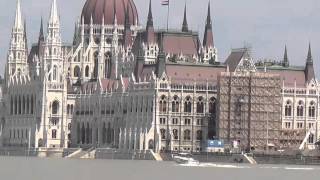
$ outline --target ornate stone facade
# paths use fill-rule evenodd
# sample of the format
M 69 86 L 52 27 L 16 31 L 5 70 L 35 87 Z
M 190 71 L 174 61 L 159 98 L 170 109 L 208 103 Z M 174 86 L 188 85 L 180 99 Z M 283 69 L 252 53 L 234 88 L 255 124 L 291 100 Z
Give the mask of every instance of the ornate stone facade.
M 69 45 L 62 44 L 60 22 L 56 0 L 53 0 L 46 35 L 41 21 L 38 43 L 27 49 L 26 27 L 23 22 L 19 0 L 8 54 L 4 79 L 1 83 L 0 95 L 1 141 L 3 146 L 25 146 L 40 148 L 93 147 L 143 150 L 147 149 L 177 151 L 206 151 L 207 139 L 222 139 L 229 143 L 237 139 L 253 147 L 264 148 L 264 141 L 269 142 L 278 148 L 299 144 L 308 132 L 312 134 L 308 143 L 312 144 L 319 139 L 319 86 L 314 73 L 310 47 L 306 67 L 290 67 L 286 51 L 284 61 L 279 64 L 261 63 L 254 63 L 246 50 L 233 50 L 225 62 L 219 62 L 214 40 L 210 8 L 209 3 L 204 36 L 202 44 L 198 33 L 189 31 L 185 10 L 182 30 L 172 31 L 155 30 L 153 26 L 152 4 L 150 3 L 146 28 L 140 27 L 138 13 L 132 0 L 115 1 L 111 0 L 87 0 L 80 19 L 76 24 L 73 42 Z M 222 122 L 234 121 L 238 116 L 232 113 L 237 102 L 235 94 L 226 91 L 236 91 L 242 89 L 238 95 L 252 93 L 250 108 L 242 111 L 246 113 L 245 119 L 252 119 L 250 126 L 245 126 L 247 140 L 237 135 L 231 136 L 229 132 L 238 133 Z M 270 129 L 269 138 L 265 138 L 266 131 L 260 129 L 265 127 L 266 113 L 272 118 L 268 125 L 275 133 Z M 297 132 L 301 136 L 293 140 L 290 134 L 297 136 Z M 255 84 L 244 83 L 250 78 Z M 272 99 L 273 104 L 268 104 L 268 97 Z M 262 83 L 271 86 L 258 86 Z M 102 6 L 94 6 L 95 2 Z M 245 72 L 244 76 L 238 75 Z M 257 134 L 251 132 L 260 131 Z M 225 109 L 227 103 L 229 108 Z

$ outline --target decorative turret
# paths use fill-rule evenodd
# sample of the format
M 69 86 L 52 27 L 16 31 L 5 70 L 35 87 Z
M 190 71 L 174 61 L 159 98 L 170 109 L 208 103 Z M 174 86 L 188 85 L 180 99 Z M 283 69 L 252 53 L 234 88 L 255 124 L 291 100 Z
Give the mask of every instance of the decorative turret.
M 306 82 L 310 82 L 311 80 L 315 78 L 314 68 L 313 65 L 313 61 L 311 49 L 311 45 L 309 42 L 309 46 L 307 58 L 306 62 L 305 73 Z
M 39 34 L 38 41 L 38 53 L 39 57 L 43 56 L 44 50 L 45 39 L 44 35 L 43 24 L 43 20 L 41 16 L 41 21 Z
M 285 49 L 283 61 L 283 67 L 289 67 L 289 61 L 287 53 L 287 46 L 285 46 Z
M 27 64 L 27 45 L 25 25 L 23 23 L 22 17 L 20 0 L 17 0 L 17 5 L 15 17 L 14 25 L 12 29 L 11 40 L 8 55 L 8 59 L 6 71 L 7 74 L 6 77 L 10 78 L 10 75 L 16 75 L 20 76 L 28 73 Z
M 47 73 L 48 81 L 52 81 L 55 82 L 60 81 L 59 74 L 59 72 L 63 72 L 62 67 L 63 69 L 62 52 L 61 44 L 60 23 L 57 7 L 56 0 L 53 0 L 51 8 L 50 17 L 49 21 L 48 22 L 48 29 L 46 41 L 45 46 L 45 55 L 44 59 L 45 63 L 43 67 L 45 72 Z
M 184 16 L 182 28 L 182 32 L 188 32 L 189 31 L 188 27 L 187 18 L 187 11 L 186 13 L 187 9 L 186 5 L 185 4 L 184 12 Z
M 217 54 L 217 50 L 214 45 L 214 41 L 212 25 L 211 14 L 210 6 L 210 2 L 209 2 L 205 28 L 204 35 L 203 43 L 202 48 L 202 62 L 206 64 L 214 64 L 218 61 Z
M 151 0 L 150 0 L 149 4 L 149 8 L 148 17 L 146 30 L 147 38 L 147 43 L 150 44 L 154 43 L 155 41 L 155 36 L 154 31 L 153 20 L 152 9 L 152 5 Z
M 204 47 L 214 47 L 213 35 L 212 26 L 211 14 L 210 7 L 210 2 L 208 5 L 208 9 L 206 23 L 204 35 L 203 44 Z

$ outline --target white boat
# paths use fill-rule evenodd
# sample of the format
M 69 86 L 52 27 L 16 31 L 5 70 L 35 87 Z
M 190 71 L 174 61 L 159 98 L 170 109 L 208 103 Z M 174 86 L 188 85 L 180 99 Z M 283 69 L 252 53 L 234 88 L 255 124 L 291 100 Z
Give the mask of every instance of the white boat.
M 186 153 L 180 153 L 176 155 L 173 155 L 173 160 L 179 164 L 185 164 L 194 165 L 198 165 L 200 164 L 199 161 L 195 160 L 192 156 L 192 154 Z

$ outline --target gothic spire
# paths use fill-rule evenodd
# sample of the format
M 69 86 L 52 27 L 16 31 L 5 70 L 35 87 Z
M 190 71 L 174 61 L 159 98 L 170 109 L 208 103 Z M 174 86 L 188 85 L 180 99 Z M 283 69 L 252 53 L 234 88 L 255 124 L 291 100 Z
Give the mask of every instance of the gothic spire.
M 285 49 L 283 61 L 283 66 L 285 67 L 289 67 L 289 61 L 287 51 L 287 46 L 285 46 Z
M 185 5 L 184 12 L 184 16 L 182 28 L 182 32 L 188 32 L 189 31 L 188 27 L 187 18 L 187 11 L 186 13 L 187 9 L 186 4 Z
M 313 79 L 315 78 L 315 74 L 314 70 L 313 61 L 311 50 L 311 45 L 309 42 L 309 46 L 307 58 L 305 70 L 305 77 L 307 82 L 309 82 Z
M 39 37 L 38 42 L 44 42 L 44 36 L 43 23 L 43 18 L 41 17 L 40 29 L 39 33 Z
M 203 44 L 204 47 L 209 47 L 209 46 L 213 47 L 214 46 L 213 35 L 212 27 L 211 12 L 210 7 L 210 3 L 209 1 L 208 8 L 206 23 L 204 35 Z
M 17 6 L 16 10 L 15 19 L 14 28 L 17 29 L 23 29 L 23 23 L 21 9 L 21 5 L 20 0 L 17 0 Z
M 56 0 L 53 0 L 52 2 L 51 9 L 50 13 L 49 24 L 58 24 L 59 22 L 59 17 L 58 13 Z
M 147 27 L 151 27 L 152 26 L 153 28 L 153 22 L 152 7 L 152 1 L 150 0 L 149 5 L 148 19 L 147 23 Z
M 309 42 L 309 46 L 307 58 L 307 63 L 313 63 L 313 61 L 311 49 L 311 45 Z
M 147 36 L 147 40 L 148 44 L 154 43 L 155 41 L 155 37 L 153 23 L 152 8 L 152 1 L 150 0 L 149 7 L 148 18 L 146 30 Z

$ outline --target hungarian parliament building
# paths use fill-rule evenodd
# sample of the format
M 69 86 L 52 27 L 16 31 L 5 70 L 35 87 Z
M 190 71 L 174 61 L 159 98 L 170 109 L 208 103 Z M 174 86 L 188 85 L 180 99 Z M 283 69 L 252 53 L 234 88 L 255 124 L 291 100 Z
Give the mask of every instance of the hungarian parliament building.
M 209 3 L 202 37 L 188 27 L 187 6 L 184 11 L 184 17 L 181 21 L 181 29 L 173 30 L 158 30 L 153 27 L 152 0 L 150 0 L 146 26 L 141 26 L 136 6 L 133 0 L 87 0 L 83 8 L 80 18 L 75 24 L 73 42 L 63 43 L 61 36 L 61 21 L 56 0 L 52 0 L 49 18 L 45 24 L 41 19 L 38 41 L 29 46 L 26 25 L 19 0 L 18 0 L 5 67 L 5 74 L 0 80 L 0 147 L 61 148 L 83 147 L 110 148 L 125 150 L 140 150 L 202 152 L 207 151 L 209 139 L 222 141 L 226 147 L 236 147 L 248 150 L 278 150 L 301 147 L 313 148 L 320 138 L 320 86 L 315 76 L 313 59 L 310 44 L 308 49 L 306 44 L 306 58 L 300 61 L 306 62 L 304 66 L 293 66 L 290 62 L 286 47 L 280 61 L 276 62 L 255 61 L 252 57 L 249 48 L 232 49 L 226 60 L 219 59 L 218 52 L 214 42 L 213 26 Z

